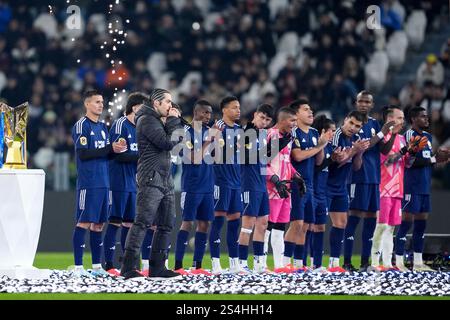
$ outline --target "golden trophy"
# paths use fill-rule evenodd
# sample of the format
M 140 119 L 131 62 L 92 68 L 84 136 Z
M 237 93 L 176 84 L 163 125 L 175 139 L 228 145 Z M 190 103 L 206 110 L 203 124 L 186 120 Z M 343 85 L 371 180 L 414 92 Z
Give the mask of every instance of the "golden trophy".
M 4 119 L 4 139 L 7 149 L 6 154 L 7 154 L 5 162 L 2 169 L 27 169 L 26 140 L 26 129 L 28 118 L 28 102 L 26 102 L 14 108 L 0 102 L 0 110 Z

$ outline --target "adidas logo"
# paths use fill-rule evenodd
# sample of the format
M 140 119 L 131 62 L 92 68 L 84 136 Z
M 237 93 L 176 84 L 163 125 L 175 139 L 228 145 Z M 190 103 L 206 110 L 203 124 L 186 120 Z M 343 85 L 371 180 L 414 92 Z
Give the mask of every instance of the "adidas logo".
M 103 242 L 101 243 L 100 244 L 99 246 L 103 246 Z
M 85 248 L 86 246 L 87 245 L 84 244 L 80 245 L 81 248 Z
M 132 138 L 131 133 L 130 135 L 129 133 L 128 138 Z
M 188 245 L 188 242 L 185 242 L 184 245 Z
M 90 135 L 95 135 L 93 131 L 91 131 Z
M 399 240 L 404 241 L 408 240 L 405 238 L 407 237 L 402 237 L 404 238 L 399 238 Z
M 112 247 L 110 247 L 109 250 L 115 250 L 117 248 L 114 246 Z
M 346 238 L 347 240 L 354 241 L 354 237 L 353 236 L 349 236 L 351 237 Z
M 216 239 L 218 240 L 213 241 L 213 243 L 218 243 L 219 245 L 221 241 L 220 240 L 220 239 Z
M 303 137 L 302 142 L 306 142 L 306 141 Z

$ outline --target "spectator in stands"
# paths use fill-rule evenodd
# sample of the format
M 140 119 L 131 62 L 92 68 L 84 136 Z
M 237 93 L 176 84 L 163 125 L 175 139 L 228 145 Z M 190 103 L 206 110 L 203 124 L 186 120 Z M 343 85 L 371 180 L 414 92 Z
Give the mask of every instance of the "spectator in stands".
M 386 28 L 387 32 L 388 35 L 392 33 L 394 31 L 400 30 L 402 27 L 402 23 L 401 18 L 397 11 L 393 8 L 393 5 L 394 1 L 392 0 L 386 0 L 384 1 L 383 1 L 380 8 L 381 20 L 381 24 Z
M 282 5 L 279 1 L 193 0 L 154 0 L 122 1 L 108 14 L 109 4 L 101 1 L 86 2 L 82 8 L 84 27 L 77 36 L 72 36 L 65 27 L 66 4 L 52 6 L 53 14 L 49 13 L 47 4 L 40 7 L 34 2 L 0 0 L 0 98 L 13 105 L 29 100 L 34 109 L 33 125 L 42 125 L 46 134 L 58 135 L 59 141 L 46 141 L 44 136 L 36 136 L 28 158 L 33 164 L 33 156 L 42 148 L 56 148 L 60 150 L 72 150 L 70 129 L 82 112 L 80 92 L 90 89 L 104 89 L 106 103 L 115 101 L 115 89 L 135 90 L 149 92 L 156 86 L 170 87 L 176 102 L 189 112 L 196 97 L 204 97 L 215 105 L 229 92 L 240 97 L 242 110 L 251 112 L 259 102 L 280 107 L 305 94 L 319 111 L 332 109 L 332 117 L 337 121 L 352 104 L 352 95 L 364 87 L 364 65 L 374 50 L 375 36 L 372 30 L 367 29 L 364 18 L 367 7 L 366 2 L 340 1 L 291 0 Z M 428 0 L 413 2 L 396 1 L 383 1 L 383 21 L 394 30 L 412 10 L 424 7 L 430 25 L 441 8 Z M 127 33 L 125 44 L 117 46 L 115 57 L 123 61 L 119 69 L 116 58 L 116 78 L 112 73 L 110 58 L 104 58 L 107 51 L 113 56 L 111 48 L 99 48 L 106 41 L 112 44 L 114 37 L 107 32 L 110 23 Z M 447 82 L 433 80 L 440 62 L 450 73 L 447 44 L 440 54 L 440 60 L 427 66 L 420 77 L 421 85 L 428 79 L 439 85 Z M 298 37 L 299 54 L 289 58 L 279 52 L 279 41 L 289 31 Z M 421 90 L 409 87 L 403 91 L 402 105 L 419 105 L 423 99 Z M 154 52 L 162 56 L 161 70 L 154 74 L 149 62 Z M 193 84 L 182 81 L 191 70 L 200 73 L 200 80 Z M 444 107 L 440 113 L 441 120 L 450 119 L 448 108 Z M 115 118 L 104 112 L 105 123 Z M 125 75 L 118 80 L 118 71 Z M 120 113 L 113 106 L 116 116 Z
M 444 68 L 441 62 L 437 58 L 436 54 L 428 54 L 425 60 L 419 67 L 417 71 L 417 75 L 416 80 L 420 88 L 424 85 L 425 81 L 430 80 L 436 85 L 442 85 L 444 80 Z

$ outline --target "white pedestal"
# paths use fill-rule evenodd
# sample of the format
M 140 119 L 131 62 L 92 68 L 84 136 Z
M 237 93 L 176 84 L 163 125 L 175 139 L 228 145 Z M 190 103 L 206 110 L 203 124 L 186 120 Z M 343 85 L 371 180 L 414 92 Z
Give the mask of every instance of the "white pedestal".
M 49 270 L 40 270 L 33 267 L 33 263 L 37 249 L 42 220 L 45 184 L 45 172 L 42 170 L 2 170 L 0 172 L 0 275 L 6 275 L 12 278 L 44 278 L 49 276 Z

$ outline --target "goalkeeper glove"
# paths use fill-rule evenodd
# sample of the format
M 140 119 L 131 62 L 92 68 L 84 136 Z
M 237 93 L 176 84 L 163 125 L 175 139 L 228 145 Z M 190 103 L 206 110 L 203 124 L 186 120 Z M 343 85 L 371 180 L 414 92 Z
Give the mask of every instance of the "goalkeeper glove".
M 274 183 L 276 189 L 281 199 L 282 198 L 288 198 L 289 196 L 289 191 L 285 181 L 281 181 L 277 175 L 273 175 L 270 179 L 271 182 Z
M 297 183 L 299 190 L 300 196 L 303 196 L 306 192 L 307 190 L 306 185 L 304 180 L 298 172 L 296 172 L 293 177 L 292 180 L 293 182 Z

